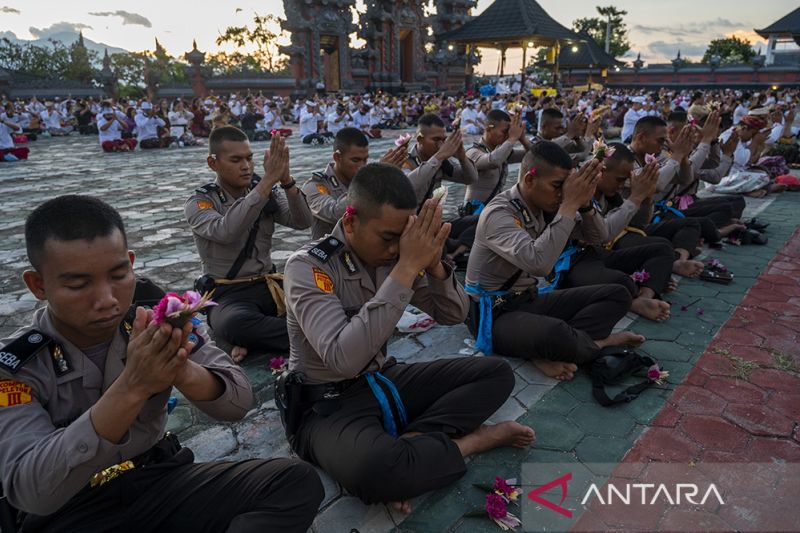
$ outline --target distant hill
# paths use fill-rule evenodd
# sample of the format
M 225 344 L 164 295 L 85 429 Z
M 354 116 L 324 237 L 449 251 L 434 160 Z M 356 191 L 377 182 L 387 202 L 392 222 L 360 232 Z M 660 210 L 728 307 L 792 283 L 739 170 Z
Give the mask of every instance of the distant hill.
M 79 34 L 75 32 L 65 31 L 52 34 L 46 38 L 31 40 L 20 39 L 11 31 L 0 32 L 0 39 L 6 38 L 13 43 L 23 45 L 30 44 L 42 47 L 50 46 L 50 40 L 57 41 L 69 46 L 78 40 Z M 106 48 L 110 54 L 123 53 L 129 52 L 127 50 L 102 43 L 95 42 L 84 36 L 84 43 L 87 49 L 97 52 L 102 57 Z

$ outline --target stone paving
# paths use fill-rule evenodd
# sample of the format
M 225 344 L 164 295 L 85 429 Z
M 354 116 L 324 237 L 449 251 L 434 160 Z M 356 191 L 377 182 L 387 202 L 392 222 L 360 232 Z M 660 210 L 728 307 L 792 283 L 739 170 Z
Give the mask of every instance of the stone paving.
M 765 201 L 748 201 L 748 213 L 766 208 L 760 216 L 772 223 L 769 229 L 770 243 L 763 247 L 730 247 L 713 255 L 720 258 L 737 276 L 729 287 L 682 279 L 679 290 L 668 298 L 673 303 L 673 318 L 662 326 L 629 318 L 619 323 L 649 337 L 643 350 L 663 362 L 670 372 L 669 384 L 649 389 L 636 401 L 614 409 L 604 409 L 593 401 L 588 376 L 580 372 L 574 381 L 561 384 L 540 374 L 531 364 L 509 359 L 518 379 L 511 398 L 492 418 L 496 421 L 516 418 L 537 430 L 538 442 L 528 450 L 501 449 L 473 459 L 467 476 L 455 485 L 417 499 L 411 517 L 392 516 L 383 506 L 366 506 L 347 494 L 321 471 L 327 495 L 313 528 L 316 533 L 409 531 L 421 532 L 498 530 L 484 520 L 462 518 L 463 513 L 481 506 L 481 493 L 470 484 L 491 482 L 496 474 L 519 478 L 520 464 L 562 461 L 589 463 L 618 463 L 662 409 L 682 393 L 681 383 L 691 372 L 698 358 L 729 317 L 770 259 L 797 227 L 792 210 L 798 198 L 789 194 Z M 0 184 L 6 200 L 0 210 L 0 334 L 7 334 L 26 322 L 36 304 L 19 279 L 26 263 L 22 232 L 25 215 L 44 200 L 63 193 L 94 193 L 119 209 L 127 225 L 131 248 L 137 252 L 137 274 L 148 276 L 169 289 L 187 289 L 199 271 L 199 263 L 182 211 L 183 200 L 195 187 L 214 179 L 205 165 L 204 147 L 128 154 L 103 154 L 92 138 L 69 137 L 33 142 L 30 162 L 0 165 Z M 256 407 L 238 424 L 216 424 L 181 399 L 169 418 L 168 427 L 195 451 L 198 460 L 282 456 L 289 455 L 272 397 L 269 355 L 250 356 L 244 366 L 257 394 Z M 389 353 L 403 361 L 412 362 L 476 354 L 465 327 L 436 327 L 421 334 L 397 335 L 389 345 Z M 302 147 L 294 136 L 291 140 L 293 174 L 301 180 L 328 161 L 330 147 Z M 294 249 L 307 240 L 307 233 L 280 228 L 273 257 L 280 266 Z M 734 336 L 746 334 L 735 329 L 726 363 L 760 357 L 764 366 L 773 354 L 749 348 L 737 351 L 747 342 Z M 778 278 L 764 282 L 784 286 L 797 282 L 796 272 L 782 272 L 795 256 L 785 251 L 771 267 Z M 792 314 L 798 294 L 793 293 L 791 302 L 766 299 L 760 307 L 767 312 Z M 776 351 L 800 364 L 794 341 L 784 338 Z M 372 142 L 374 158 L 392 146 L 391 138 Z M 554 530 L 544 514 L 541 523 L 526 526 L 526 531 Z M 453 213 L 462 187 L 456 185 L 449 196 L 448 211 Z M 784 415 L 798 425 L 797 409 Z M 267 144 L 257 143 L 254 149 L 259 155 Z M 749 309 L 735 311 L 748 321 Z M 759 335 L 772 338 L 771 329 Z

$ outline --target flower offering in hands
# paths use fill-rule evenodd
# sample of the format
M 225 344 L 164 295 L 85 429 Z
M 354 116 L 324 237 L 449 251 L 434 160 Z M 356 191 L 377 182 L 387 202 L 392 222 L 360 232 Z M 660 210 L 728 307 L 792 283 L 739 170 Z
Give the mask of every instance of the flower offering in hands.
M 201 296 L 197 291 L 186 291 L 182 297 L 176 293 L 172 292 L 166 294 L 153 309 L 153 323 L 159 325 L 165 322 L 177 328 L 182 328 L 192 317 L 196 313 L 208 307 L 218 305 L 211 300 L 211 293 L 206 293 Z

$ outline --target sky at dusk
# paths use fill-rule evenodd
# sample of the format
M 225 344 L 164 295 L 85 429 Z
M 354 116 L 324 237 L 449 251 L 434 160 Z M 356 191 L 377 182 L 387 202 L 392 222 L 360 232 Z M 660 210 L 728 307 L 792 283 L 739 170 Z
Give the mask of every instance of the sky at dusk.
M 254 11 L 283 16 L 283 4 L 280 0 L 166 1 L 160 0 L 56 0 L 0 0 L 0 37 L 11 31 L 19 39 L 44 38 L 64 30 L 82 29 L 85 36 L 97 42 L 133 51 L 153 48 L 156 37 L 172 55 L 178 55 L 188 51 L 194 37 L 202 51 L 219 50 L 214 40 L 225 27 L 250 22 Z M 628 11 L 626 18 L 633 50 L 628 54 L 634 57 L 639 51 L 646 62 L 664 62 L 674 57 L 679 49 L 684 57 L 698 60 L 711 39 L 733 35 L 749 38 L 756 49 L 763 43 L 752 29 L 765 27 L 797 7 L 797 0 L 623 0 L 604 1 L 586 0 L 540 0 L 540 4 L 553 18 L 569 28 L 576 18 L 596 15 L 595 5 L 612 5 Z M 494 73 L 497 68 L 498 55 L 496 51 L 486 51 L 479 72 Z M 506 71 L 517 70 L 521 65 L 521 50 L 509 50 Z M 492 0 L 480 0 L 474 14 L 478 14 L 490 4 Z

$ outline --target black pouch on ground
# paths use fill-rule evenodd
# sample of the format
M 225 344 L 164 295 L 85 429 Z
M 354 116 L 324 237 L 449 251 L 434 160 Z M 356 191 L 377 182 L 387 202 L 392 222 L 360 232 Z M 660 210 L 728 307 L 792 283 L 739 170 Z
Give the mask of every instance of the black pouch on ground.
M 634 349 L 626 347 L 608 347 L 603 349 L 597 359 L 592 362 L 589 370 L 592 381 L 594 398 L 602 405 L 606 407 L 622 403 L 627 403 L 638 397 L 640 393 L 653 384 L 654 382 L 648 379 L 627 388 L 613 397 L 609 397 L 606 391 L 607 386 L 621 383 L 626 378 L 647 370 L 651 366 L 657 364 L 653 358 L 639 354 Z

